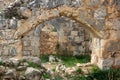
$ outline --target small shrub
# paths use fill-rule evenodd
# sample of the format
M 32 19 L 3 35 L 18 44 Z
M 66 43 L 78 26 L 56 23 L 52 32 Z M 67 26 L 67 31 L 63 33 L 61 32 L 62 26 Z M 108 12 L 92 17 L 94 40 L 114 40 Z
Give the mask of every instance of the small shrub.
M 43 54 L 45 55 L 41 55 L 40 58 L 42 63 L 45 63 L 49 61 L 49 55 L 47 54 Z
M 92 73 L 89 74 L 88 77 L 85 78 L 88 80 L 120 80 L 120 69 L 113 69 L 105 70 L 101 70 L 97 68 L 94 68 Z
M 39 66 L 33 62 L 28 62 L 28 66 L 31 67 L 40 69 L 39 68 Z
M 0 65 L 3 65 L 3 63 L 4 62 L 0 61 Z
M 97 67 L 99 66 L 93 65 L 92 66 L 92 72 L 94 73 L 98 73 L 96 72 L 102 71 Z
M 46 79 L 50 79 L 52 77 L 48 74 L 46 73 L 42 76 Z
M 55 28 L 51 31 L 53 32 L 57 32 L 57 29 Z
M 80 68 L 78 68 L 77 71 L 77 73 L 82 73 L 82 69 Z
M 54 73 L 56 71 L 54 67 L 52 70 Z
M 64 80 L 60 75 L 56 75 L 54 79 L 52 80 Z
M 76 63 L 85 63 L 90 62 L 90 55 L 83 55 L 77 56 L 65 55 L 57 54 L 52 55 L 62 60 L 63 64 L 64 64 L 68 67 L 71 67 L 76 65 Z M 49 61 L 49 55 L 47 54 L 43 54 L 45 55 L 41 55 L 40 58 L 42 63 L 50 62 Z

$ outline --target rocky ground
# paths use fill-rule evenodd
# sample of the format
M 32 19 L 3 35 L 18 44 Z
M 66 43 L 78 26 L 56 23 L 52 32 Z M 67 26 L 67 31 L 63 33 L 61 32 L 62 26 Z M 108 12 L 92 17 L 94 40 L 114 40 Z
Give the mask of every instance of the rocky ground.
M 72 75 L 87 74 L 91 69 L 91 64 L 89 63 L 83 64 L 77 63 L 76 66 L 71 67 L 67 67 L 62 61 L 62 60 L 52 55 L 49 56 L 49 61 L 45 63 L 41 63 L 41 61 L 39 57 L 24 56 L 21 60 L 13 59 L 15 58 L 0 58 L 0 80 L 59 80 L 57 79 L 62 80 L 71 80 L 69 79 L 68 79 L 67 75 Z
M 69 78 L 71 77 L 69 76 L 73 77 L 71 76 L 80 75 L 87 75 L 90 71 L 91 73 L 92 68 L 92 64 L 88 62 L 89 63 L 82 63 L 84 64 L 78 63 L 77 62 L 75 66 L 65 66 L 67 65 L 63 63 L 62 60 L 55 56 L 51 55 L 49 57 L 49 62 L 43 63 L 42 64 L 48 71 L 49 73 L 50 71 L 50 74 L 53 80 L 74 80 Z M 48 78 L 50 77 L 45 77 Z
M 12 58 L 7 59 L 5 58 L 6 59 L 1 58 L 0 63 L 0 80 L 44 80 L 43 75 L 46 71 L 47 70 L 43 67 L 42 66 L 39 58 L 37 57 L 32 57 L 28 56 L 30 57 L 24 57 L 20 60 L 19 60 Z
M 66 57 L 64 56 L 60 56 L 62 57 L 63 58 L 57 57 L 59 56 L 52 55 L 48 55 L 46 59 L 44 56 L 41 57 L 25 56 L 20 60 L 13 58 L 1 57 L 0 60 L 0 80 L 120 80 L 120 69 L 114 70 L 109 70 L 103 71 L 101 70 L 97 67 L 88 62 L 86 63 L 80 63 L 73 59 L 76 59 L 74 58 L 68 58 L 70 57 L 65 58 Z M 72 66 L 67 64 L 71 64 L 69 62 L 73 63 L 72 64 Z M 67 62 L 64 62 L 64 58 L 63 60 L 64 57 L 66 61 Z

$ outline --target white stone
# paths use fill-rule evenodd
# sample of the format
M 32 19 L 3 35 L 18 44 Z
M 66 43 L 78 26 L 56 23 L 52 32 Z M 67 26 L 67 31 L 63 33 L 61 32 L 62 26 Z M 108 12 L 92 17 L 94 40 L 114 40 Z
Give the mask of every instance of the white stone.
M 55 56 L 51 55 L 49 57 L 49 62 L 55 62 Z
M 80 42 L 80 37 L 78 35 L 77 38 L 76 36 L 74 40 L 76 43 L 80 43 L 81 41 Z
M 71 36 L 77 36 L 78 35 L 78 31 L 71 31 Z
M 15 65 L 13 66 L 19 66 L 19 62 L 20 63 L 18 59 L 12 58 L 8 59 Z
M 29 66 L 25 72 L 25 75 L 37 73 L 39 73 L 41 72 L 37 69 L 30 67 Z
M 29 66 L 25 72 L 26 78 L 32 80 L 42 80 L 40 79 L 42 75 L 41 76 L 41 72 L 37 69 L 30 67 Z

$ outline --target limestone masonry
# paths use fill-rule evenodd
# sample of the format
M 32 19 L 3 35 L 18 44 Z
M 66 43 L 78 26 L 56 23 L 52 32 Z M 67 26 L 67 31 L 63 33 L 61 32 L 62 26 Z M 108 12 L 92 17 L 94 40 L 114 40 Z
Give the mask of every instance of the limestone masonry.
M 0 0 L 0 6 L 1 10 L 0 17 L 0 55 L 3 56 L 19 56 L 19 58 L 23 56 L 27 56 L 31 55 L 36 56 L 42 54 L 41 48 L 42 48 L 44 40 L 44 38 L 42 42 L 42 29 L 46 27 L 47 26 L 52 26 L 54 30 L 51 30 L 51 33 L 54 32 L 56 37 L 55 46 L 56 50 L 62 53 L 65 54 L 65 51 L 67 51 L 71 54 L 91 54 L 91 63 L 98 65 L 101 69 L 107 69 L 111 67 L 118 68 L 120 68 L 120 0 Z M 51 46 L 52 44 L 52 40 L 49 42 Z M 48 35 L 47 33 L 45 36 Z M 46 45 L 45 43 L 44 48 Z

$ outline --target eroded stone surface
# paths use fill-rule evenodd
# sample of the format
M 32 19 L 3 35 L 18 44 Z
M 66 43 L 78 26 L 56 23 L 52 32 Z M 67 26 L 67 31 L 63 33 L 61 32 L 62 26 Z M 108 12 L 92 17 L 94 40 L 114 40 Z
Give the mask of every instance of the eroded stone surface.
M 0 20 L 0 38 L 1 50 L 0 54 L 3 55 L 9 56 L 10 54 L 14 54 L 13 57 L 17 52 L 21 57 L 22 55 L 22 50 L 24 51 L 28 51 L 30 52 L 25 52 L 25 54 L 35 54 L 39 53 L 38 47 L 41 45 L 34 41 L 39 41 L 39 38 L 37 37 L 40 32 L 40 30 L 35 30 L 35 28 L 42 29 L 37 27 L 39 26 L 39 25 L 44 23 L 45 25 L 46 21 L 48 21 L 53 19 L 63 17 L 63 16 L 68 18 L 74 23 L 78 22 L 77 23 L 79 24 L 78 28 L 74 24 L 73 28 L 75 28 L 70 32 L 66 30 L 65 35 L 69 36 L 69 40 L 71 44 L 67 44 L 64 42 L 67 42 L 67 38 L 65 36 L 61 35 L 60 41 L 62 42 L 63 41 L 65 45 L 71 45 L 68 47 L 63 49 L 73 49 L 74 51 L 78 51 L 76 47 L 75 49 L 74 46 L 79 46 L 83 43 L 84 39 L 83 38 L 85 34 L 79 34 L 85 32 L 83 31 L 79 32 L 78 29 L 81 26 L 91 34 L 92 34 L 92 62 L 98 65 L 102 68 L 106 67 L 110 67 L 115 65 L 117 64 L 119 60 L 115 61 L 116 63 L 113 63 L 115 59 L 114 54 L 119 52 L 119 47 L 120 37 L 119 32 L 120 34 L 119 25 L 120 10 L 119 5 L 120 7 L 120 1 L 118 0 L 109 0 L 111 1 L 103 0 L 85 0 L 77 1 L 79 0 L 71 1 L 72 0 L 67 1 L 67 0 L 59 2 L 43 1 L 40 3 L 35 1 L 31 2 L 32 1 L 28 2 L 21 0 L 17 0 L 9 5 L 8 4 L 11 0 L 7 3 L 6 4 L 4 0 L 3 2 L 8 6 L 4 11 L 5 16 L 9 18 L 10 19 L 4 19 L 1 15 Z M 27 39 L 28 35 L 31 43 L 27 42 L 24 42 Z M 86 47 L 83 44 L 80 48 L 80 52 L 82 48 L 82 47 Z M 64 28 L 63 30 L 59 30 L 58 34 L 59 33 L 63 32 Z M 23 44 L 22 45 L 21 38 L 23 38 Z M 5 7 L 2 3 L 1 7 Z M 70 25 L 68 23 L 67 26 L 71 26 L 71 22 Z M 16 11 L 15 15 L 13 14 L 15 10 Z M 19 11 L 22 13 L 20 14 L 17 13 Z M 63 27 L 67 25 L 65 24 L 61 24 L 64 25 Z M 75 42 L 71 42 L 71 41 L 75 40 Z M 54 23 L 54 25 L 59 25 Z M 73 31 L 77 31 L 77 32 L 71 32 Z M 23 47 L 25 46 L 30 46 L 28 47 Z M 19 19 L 17 21 L 16 17 L 17 18 Z M 10 13 L 12 14 L 14 15 L 10 15 Z M 119 59 L 119 55 L 117 59 Z M 65 40 L 61 39 L 64 38 Z M 17 15 L 19 16 L 14 16 Z M 110 58 L 112 57 L 113 59 Z

